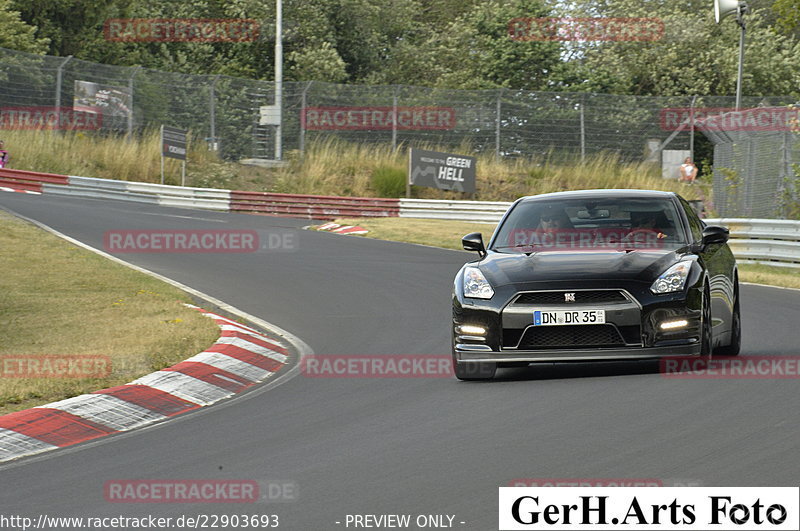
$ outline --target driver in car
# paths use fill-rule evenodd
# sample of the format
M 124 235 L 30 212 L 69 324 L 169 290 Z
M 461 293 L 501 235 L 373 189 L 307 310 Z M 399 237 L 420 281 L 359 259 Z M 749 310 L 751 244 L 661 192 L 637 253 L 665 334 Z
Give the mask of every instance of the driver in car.
M 668 234 L 663 231 L 669 227 L 669 223 L 663 212 L 659 211 L 647 212 L 630 212 L 631 226 L 631 234 L 641 231 L 650 231 L 655 232 L 658 239 L 668 238 Z

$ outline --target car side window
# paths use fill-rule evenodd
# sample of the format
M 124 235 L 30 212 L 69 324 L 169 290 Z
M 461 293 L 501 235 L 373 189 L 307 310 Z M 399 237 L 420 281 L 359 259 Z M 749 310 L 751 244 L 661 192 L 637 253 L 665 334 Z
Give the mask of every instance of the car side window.
M 692 234 L 692 239 L 696 242 L 702 241 L 702 236 L 704 224 L 699 218 L 689 203 L 682 198 L 680 200 L 682 207 L 685 212 L 689 225 L 690 230 Z

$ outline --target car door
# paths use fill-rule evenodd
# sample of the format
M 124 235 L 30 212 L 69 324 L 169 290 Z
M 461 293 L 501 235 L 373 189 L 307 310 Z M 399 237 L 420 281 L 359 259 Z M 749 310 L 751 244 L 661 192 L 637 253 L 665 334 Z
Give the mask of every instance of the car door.
M 715 341 L 723 339 L 730 328 L 733 309 L 733 285 L 735 260 L 726 242 L 703 247 L 698 245 L 699 253 L 706 268 L 709 280 L 711 299 L 712 324 Z M 685 213 L 693 240 L 698 244 L 702 243 L 702 232 L 706 225 L 697 215 L 695 211 L 688 202 L 680 198 L 681 206 Z

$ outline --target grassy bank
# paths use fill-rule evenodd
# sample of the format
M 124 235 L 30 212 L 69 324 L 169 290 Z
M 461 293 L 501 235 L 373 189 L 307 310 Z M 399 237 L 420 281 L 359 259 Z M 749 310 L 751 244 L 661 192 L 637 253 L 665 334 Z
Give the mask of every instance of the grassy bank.
M 303 157 L 296 152 L 287 153 L 288 167 L 276 169 L 260 168 L 222 161 L 201 142 L 190 143 L 187 168 L 187 185 L 242 190 L 375 197 L 397 197 L 404 194 L 407 163 L 406 145 L 393 150 L 390 145 L 354 144 L 329 139 L 311 143 Z M 481 200 L 513 200 L 519 196 L 571 189 L 604 188 L 628 188 L 659 189 L 679 192 L 688 199 L 699 199 L 707 191 L 701 186 L 690 186 L 661 178 L 660 169 L 649 164 L 621 162 L 613 153 L 588 156 L 585 161 L 547 156 L 496 160 L 492 153 L 477 156 L 477 190 L 475 198 Z M 158 131 L 151 131 L 128 141 L 123 137 L 105 137 L 79 132 L 31 131 L 3 131 L 3 138 L 12 157 L 11 168 L 132 181 L 160 182 L 160 147 Z M 461 199 L 464 195 L 414 187 L 415 197 Z M 166 171 L 168 184 L 180 184 L 180 163 L 167 158 Z M 457 152 L 469 153 L 469 146 L 462 146 Z M 448 149 L 430 145 L 429 149 L 448 151 Z
M 191 301 L 187 294 L 162 282 L 74 246 L 0 211 L 0 248 L 5 250 L 0 256 L 0 310 L 0 360 L 11 365 L 0 365 L 0 414 L 18 410 L 128 382 L 142 375 L 168 366 L 202 351 L 216 340 L 220 332 L 212 320 L 181 304 Z M 106 377 L 58 378 L 43 374 L 35 378 L 20 378 L 14 360 L 43 359 L 46 355 L 66 360 L 81 355 L 106 356 L 112 370 Z
M 477 154 L 475 199 L 482 200 L 511 201 L 521 196 L 573 189 L 617 188 L 655 189 L 679 192 L 688 199 L 699 199 L 706 191 L 703 186 L 691 186 L 660 177 L 660 169 L 649 164 L 621 162 L 615 154 L 603 153 L 589 156 L 582 162 L 578 159 L 553 158 L 549 156 L 496 160 L 493 154 Z M 408 164 L 405 146 L 392 150 L 391 146 L 343 144 L 334 140 L 314 143 L 305 159 L 296 161 L 277 175 L 275 183 L 279 190 L 294 193 L 317 193 L 329 195 L 383 196 L 398 196 L 404 194 L 404 181 Z M 450 199 L 465 199 L 464 194 L 414 187 L 414 197 Z M 393 190 L 395 194 L 383 194 L 381 190 Z M 467 153 L 467 148 L 463 147 L 456 152 Z M 431 149 L 447 151 L 447 149 L 427 146 Z
M 488 242 L 495 228 L 495 224 L 404 218 L 389 218 L 367 219 L 346 218 L 335 221 L 344 225 L 358 225 L 370 230 L 365 236 L 370 238 L 428 245 L 449 249 L 462 250 L 461 237 L 471 232 L 482 232 L 485 243 Z M 797 269 L 756 264 L 743 264 L 739 263 L 740 281 L 800 289 L 800 276 Z

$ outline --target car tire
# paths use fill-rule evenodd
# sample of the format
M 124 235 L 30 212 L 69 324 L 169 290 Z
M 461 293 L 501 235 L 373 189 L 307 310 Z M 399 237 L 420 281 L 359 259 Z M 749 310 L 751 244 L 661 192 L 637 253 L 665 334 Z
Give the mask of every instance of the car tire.
M 701 334 L 700 340 L 701 344 L 700 356 L 710 356 L 713 351 L 713 338 L 712 333 L 711 310 L 710 292 L 707 284 L 704 288 L 702 300 L 702 311 Z
M 497 363 L 473 363 L 459 362 L 453 359 L 453 367 L 456 378 L 463 381 L 482 381 L 491 380 L 495 375 L 497 367 Z
M 736 356 L 740 353 L 741 347 L 741 321 L 739 297 L 739 293 L 738 278 L 737 280 L 734 292 L 734 306 L 731 325 L 731 338 L 729 344 L 724 346 L 718 347 L 715 352 L 716 355 L 727 356 Z

